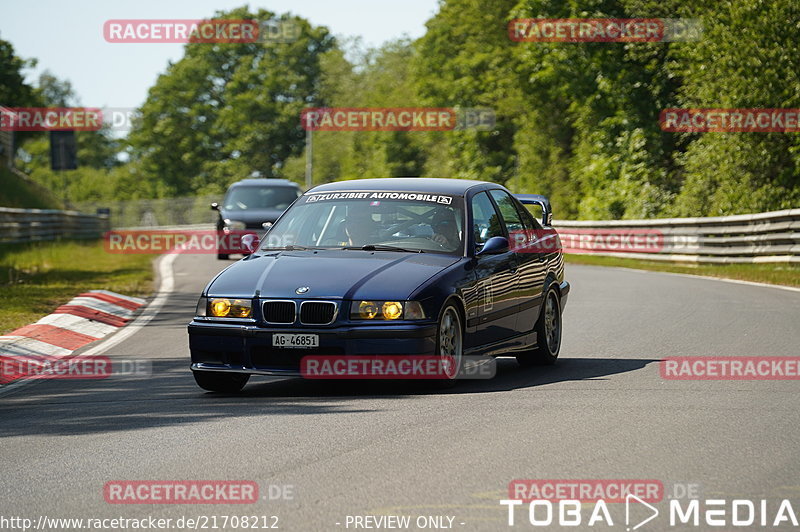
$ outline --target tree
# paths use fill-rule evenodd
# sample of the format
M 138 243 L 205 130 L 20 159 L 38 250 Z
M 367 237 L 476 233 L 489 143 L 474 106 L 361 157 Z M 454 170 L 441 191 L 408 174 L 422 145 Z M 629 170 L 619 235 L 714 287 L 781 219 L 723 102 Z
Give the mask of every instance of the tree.
M 797 37 L 797 22 L 800 18 L 800 4 L 791 0 L 723 0 L 703 17 L 704 29 L 703 46 L 682 46 L 676 53 L 675 74 L 685 80 L 679 91 L 679 106 L 693 108 L 800 108 L 800 42 Z M 796 207 L 800 201 L 800 139 L 796 133 L 706 133 L 683 136 L 689 141 L 685 151 L 676 155 L 684 174 L 685 183 L 675 202 L 673 214 L 683 216 L 697 216 L 755 212 Z
M 36 61 L 32 59 L 26 60 L 19 58 L 10 42 L 0 39 L 0 107 L 35 107 L 42 104 L 33 87 L 25 82 L 23 69 L 36 66 Z M 15 147 L 29 139 L 35 137 L 36 133 L 22 132 L 15 132 L 14 137 Z M 7 156 L 13 157 L 14 153 Z
M 491 131 L 452 131 L 439 136 L 444 143 L 452 174 L 437 177 L 461 177 L 507 183 L 514 175 L 518 164 L 513 140 L 516 130 L 515 119 L 524 104 L 513 72 L 512 45 L 507 36 L 506 25 L 515 0 L 503 0 L 489 3 L 478 0 L 451 0 L 440 3 L 440 11 L 426 24 L 427 32 L 415 45 L 416 51 L 414 65 L 415 78 L 423 104 L 437 107 L 492 108 L 496 116 L 496 127 Z M 440 163 L 427 166 L 441 168 Z
M 35 60 L 24 60 L 16 56 L 13 46 L 10 42 L 0 39 L 0 106 L 7 107 L 23 107 L 34 106 L 39 103 L 33 88 L 24 81 L 24 76 L 22 72 L 25 68 L 33 67 L 37 64 Z
M 287 158 L 301 152 L 305 138 L 299 119 L 302 109 L 316 103 L 320 72 L 319 57 L 334 46 L 334 41 L 325 27 L 313 27 L 304 19 L 283 15 L 278 20 L 295 22 L 301 29 L 298 40 L 285 43 L 190 43 L 185 46 L 185 56 L 158 78 L 141 110 L 143 114 L 130 135 L 132 150 L 132 174 L 152 192 L 167 196 L 206 192 L 221 192 L 229 183 L 253 175 L 276 176 Z M 256 19 L 260 21 L 275 19 L 275 14 L 262 10 L 252 14 L 245 7 L 217 14 L 214 19 Z
M 405 38 L 387 43 L 376 49 L 365 49 L 357 39 L 345 44 L 345 49 L 332 49 L 321 59 L 322 73 L 319 91 L 321 105 L 328 107 L 418 107 L 419 100 L 414 83 L 411 61 L 414 51 L 410 41 Z M 364 177 L 408 177 L 424 175 L 427 154 L 426 133 L 413 131 L 314 131 L 313 136 L 314 174 L 315 183 Z M 283 175 L 302 183 L 305 169 L 305 152 L 287 161 Z M 345 56 L 352 57 L 352 63 Z

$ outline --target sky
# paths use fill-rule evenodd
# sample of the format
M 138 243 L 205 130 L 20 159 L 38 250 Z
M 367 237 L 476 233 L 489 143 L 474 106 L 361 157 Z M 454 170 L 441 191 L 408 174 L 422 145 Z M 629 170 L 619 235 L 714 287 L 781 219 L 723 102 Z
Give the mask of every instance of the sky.
M 438 0 L 268 0 L 262 1 L 232 0 L 0 0 L 0 39 L 11 41 L 17 55 L 25 59 L 34 58 L 38 60 L 37 68 L 26 70 L 27 81 L 33 85 L 42 71 L 49 70 L 58 78 L 70 80 L 82 105 L 89 107 L 139 107 L 146 99 L 148 90 L 171 61 L 178 61 L 183 55 L 183 44 L 123 44 L 106 42 L 103 37 L 103 23 L 110 19 L 200 19 L 211 16 L 217 11 L 249 5 L 252 11 L 262 8 L 278 13 L 290 12 L 307 19 L 315 26 L 327 26 L 334 35 L 345 37 L 361 37 L 365 45 L 377 46 L 387 41 L 405 36 L 416 38 L 424 35 L 424 24 L 437 10 Z

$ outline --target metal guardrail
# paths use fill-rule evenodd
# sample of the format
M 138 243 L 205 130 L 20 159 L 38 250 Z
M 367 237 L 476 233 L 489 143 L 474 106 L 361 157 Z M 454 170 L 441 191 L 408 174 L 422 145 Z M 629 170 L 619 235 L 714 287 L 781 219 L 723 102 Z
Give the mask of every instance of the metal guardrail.
M 578 242 L 578 251 L 606 256 L 652 260 L 706 263 L 800 263 L 800 208 L 764 213 L 718 217 L 599 221 L 557 221 L 553 224 L 561 237 L 566 252 L 571 252 L 569 242 Z M 609 244 L 617 245 L 620 238 L 608 239 L 608 235 L 624 235 L 627 231 L 628 235 L 640 233 L 660 237 L 658 245 L 644 246 L 641 251 L 629 251 L 615 250 Z M 592 239 L 602 242 L 598 249 L 592 249 Z
M 214 211 L 210 210 L 210 202 L 221 201 L 223 194 L 205 196 L 130 200 L 116 201 L 76 202 L 73 207 L 85 212 L 104 212 L 97 209 L 105 209 L 110 215 L 110 223 L 112 228 L 148 227 L 152 228 L 170 226 L 176 226 L 206 224 L 215 224 L 219 215 Z
M 211 202 L 220 200 L 219 196 L 200 196 L 175 198 L 120 201 L 90 202 L 78 203 L 73 206 L 85 212 L 56 210 L 22 209 L 0 207 L 0 244 L 53 240 L 58 238 L 73 239 L 101 238 L 105 232 L 115 228 L 165 229 L 170 227 L 174 229 L 198 226 L 213 228 L 218 216 L 209 206 Z M 108 214 L 86 214 L 103 208 Z
M 0 206 L 0 243 L 15 243 L 52 240 L 61 238 L 70 239 L 87 239 L 100 238 L 104 232 L 110 229 L 108 216 L 82 213 L 75 211 L 5 208 Z
M 719 217 L 597 221 L 557 221 L 553 224 L 561 237 L 565 252 L 590 253 L 598 255 L 652 260 L 706 263 L 800 263 L 800 208 L 765 213 Z M 110 209 L 116 223 L 112 224 L 108 215 L 89 214 L 72 211 L 0 208 L 0 243 L 9 243 L 52 240 L 59 238 L 80 239 L 99 238 L 113 226 L 163 227 L 169 225 L 209 224 L 208 197 L 130 202 L 118 211 L 119 203 Z M 632 251 L 623 243 L 638 238 L 648 238 L 648 244 Z

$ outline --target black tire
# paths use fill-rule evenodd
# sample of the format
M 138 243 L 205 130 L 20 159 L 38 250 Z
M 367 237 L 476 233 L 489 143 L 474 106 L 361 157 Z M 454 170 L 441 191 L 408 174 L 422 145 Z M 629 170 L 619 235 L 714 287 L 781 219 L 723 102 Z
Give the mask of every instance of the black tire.
M 556 289 L 551 285 L 546 292 L 539 317 L 533 329 L 537 334 L 537 346 L 531 350 L 518 354 L 516 358 L 519 364 L 524 367 L 535 366 L 553 365 L 557 360 L 560 350 L 562 331 L 562 315 L 559 295 Z
M 193 373 L 196 383 L 202 388 L 209 391 L 231 393 L 239 392 L 246 384 L 250 378 L 250 374 L 240 373 L 234 373 L 207 371 L 194 371 Z
M 229 254 L 226 254 L 218 253 L 217 257 L 219 261 L 220 260 L 228 260 L 229 258 Z
M 448 304 L 442 312 L 440 316 L 437 328 L 437 340 L 436 355 L 446 360 L 447 378 L 430 380 L 430 384 L 435 388 L 449 388 L 455 385 L 463 364 L 463 338 L 464 332 L 460 312 L 453 304 Z

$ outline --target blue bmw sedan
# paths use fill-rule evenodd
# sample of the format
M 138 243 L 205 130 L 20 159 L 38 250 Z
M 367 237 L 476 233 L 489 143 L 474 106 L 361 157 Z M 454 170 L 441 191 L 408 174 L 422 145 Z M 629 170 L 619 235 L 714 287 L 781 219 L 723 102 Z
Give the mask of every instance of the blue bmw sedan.
M 226 268 L 207 285 L 198 301 L 196 315 L 188 326 L 192 371 L 199 387 L 210 391 L 233 392 L 240 390 L 252 375 L 299 376 L 302 359 L 311 355 L 347 357 L 416 356 L 439 357 L 448 361 L 445 379 L 456 380 L 464 356 L 515 356 L 521 365 L 553 364 L 559 355 L 562 330 L 562 311 L 570 291 L 557 234 L 550 227 L 552 216 L 547 198 L 535 195 L 515 196 L 498 184 L 455 179 L 388 178 L 355 180 L 319 185 L 299 197 L 279 218 L 250 255 Z M 538 204 L 543 213 L 539 221 L 522 204 Z

